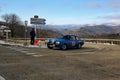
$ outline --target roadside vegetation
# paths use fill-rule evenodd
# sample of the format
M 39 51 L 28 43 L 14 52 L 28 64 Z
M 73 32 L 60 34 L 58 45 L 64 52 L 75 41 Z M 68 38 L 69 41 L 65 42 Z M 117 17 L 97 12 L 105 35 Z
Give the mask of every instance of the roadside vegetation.
M 120 33 L 119 31 L 115 33 L 112 33 L 112 29 L 110 28 L 107 27 L 109 26 L 104 26 L 105 25 L 101 26 L 91 26 L 90 27 L 86 26 L 84 29 L 84 27 L 77 30 L 68 30 L 70 29 L 64 30 L 60 30 L 60 31 L 55 29 L 51 29 L 43 28 L 45 29 L 38 28 L 37 31 L 37 38 L 43 38 L 56 37 L 59 33 L 66 34 L 75 34 L 80 37 L 82 38 L 86 38 L 99 39 L 120 39 Z M 21 20 L 19 16 L 15 14 L 5 14 L 1 16 L 2 20 L 4 24 L 4 26 L 8 26 L 6 27 L 11 30 L 11 33 L 9 34 L 10 38 L 24 38 L 25 36 L 25 22 Z M 30 37 L 29 34 L 32 27 L 34 27 L 34 25 L 32 26 L 27 26 L 27 32 L 26 34 L 28 39 Z M 108 33 L 107 34 L 103 32 L 100 28 L 101 27 L 102 27 L 103 30 L 105 27 L 106 33 L 108 30 Z M 6 34 L 2 35 L 0 35 L 0 38 L 3 38 L 4 36 L 4 39 Z M 48 25 L 50 26 L 46 25 L 48 26 L 46 27 L 50 27 L 53 25 Z M 118 26 L 117 28 L 119 28 Z

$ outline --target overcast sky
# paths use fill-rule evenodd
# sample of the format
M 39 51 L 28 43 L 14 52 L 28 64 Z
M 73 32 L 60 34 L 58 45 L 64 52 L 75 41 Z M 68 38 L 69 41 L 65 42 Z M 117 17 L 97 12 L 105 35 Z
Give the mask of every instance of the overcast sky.
M 44 18 L 48 21 L 45 22 L 48 24 L 91 24 L 108 23 L 120 23 L 120 0 L 0 0 L 0 15 L 14 13 L 18 15 L 21 19 L 23 21 L 28 20 L 30 23 L 30 18 L 34 17 L 34 15 L 39 15 L 39 18 Z

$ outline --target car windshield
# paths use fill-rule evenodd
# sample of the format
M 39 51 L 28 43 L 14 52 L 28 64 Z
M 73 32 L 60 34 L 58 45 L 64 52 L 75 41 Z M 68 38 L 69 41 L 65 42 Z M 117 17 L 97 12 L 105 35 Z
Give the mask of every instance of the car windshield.
M 64 35 L 60 35 L 56 37 L 59 38 L 61 39 L 64 38 Z
M 60 35 L 56 38 L 63 39 L 69 39 L 69 36 L 67 35 Z

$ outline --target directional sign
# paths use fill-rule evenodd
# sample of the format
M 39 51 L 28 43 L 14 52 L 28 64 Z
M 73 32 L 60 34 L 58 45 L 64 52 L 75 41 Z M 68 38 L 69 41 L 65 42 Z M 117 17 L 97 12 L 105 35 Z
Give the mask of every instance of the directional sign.
M 35 15 L 34 18 L 39 18 L 39 16 L 37 15 Z
M 11 32 L 11 30 L 4 30 L 4 32 Z
M 45 24 L 46 19 L 42 18 L 31 18 L 31 24 Z

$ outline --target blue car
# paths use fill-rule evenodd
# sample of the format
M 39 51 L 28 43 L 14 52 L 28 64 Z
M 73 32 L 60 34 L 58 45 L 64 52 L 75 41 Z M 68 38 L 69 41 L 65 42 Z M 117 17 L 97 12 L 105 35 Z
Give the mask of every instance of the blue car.
M 47 47 L 50 49 L 52 49 L 56 47 L 61 49 L 64 50 L 72 48 L 78 48 L 78 49 L 82 47 L 84 44 L 84 40 L 81 40 L 78 36 L 70 34 L 66 34 L 68 35 L 61 35 L 56 38 L 49 38 L 46 43 L 47 43 Z

